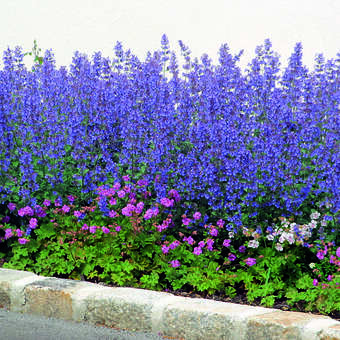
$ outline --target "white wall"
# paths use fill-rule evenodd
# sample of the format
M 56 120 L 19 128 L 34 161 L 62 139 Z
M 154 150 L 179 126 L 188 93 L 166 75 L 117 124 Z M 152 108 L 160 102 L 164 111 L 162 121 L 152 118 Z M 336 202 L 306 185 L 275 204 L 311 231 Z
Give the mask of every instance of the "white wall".
M 42 49 L 53 48 L 58 65 L 69 65 L 74 51 L 78 50 L 91 55 L 95 51 L 100 51 L 106 56 L 111 56 L 114 43 L 118 40 L 140 58 L 144 58 L 147 51 L 159 48 L 162 33 L 166 33 L 173 49 L 177 48 L 179 38 L 188 44 L 195 57 L 207 52 L 215 60 L 218 49 L 222 43 L 227 43 L 234 54 L 245 48 L 245 54 L 240 65 L 244 68 L 254 55 L 254 50 L 257 45 L 262 44 L 265 38 L 270 38 L 274 48 L 282 57 L 281 61 L 285 65 L 287 59 L 293 50 L 295 43 L 301 41 L 304 47 L 304 63 L 311 68 L 316 53 L 322 52 L 328 58 L 334 58 L 340 50 L 340 0 L 125 0 L 0 0 L 0 54 L 9 46 L 21 45 L 25 51 L 31 50 L 35 38 Z M 27 57 L 28 66 L 31 59 Z

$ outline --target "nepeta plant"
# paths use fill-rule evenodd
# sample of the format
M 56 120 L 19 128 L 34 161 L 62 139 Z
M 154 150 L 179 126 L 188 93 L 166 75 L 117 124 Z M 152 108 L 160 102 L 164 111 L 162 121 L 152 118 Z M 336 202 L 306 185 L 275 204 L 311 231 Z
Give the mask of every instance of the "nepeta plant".
M 317 57 L 314 71 L 310 71 L 302 64 L 302 45 L 297 44 L 286 69 L 281 70 L 279 56 L 273 51 L 269 39 L 257 48 L 255 57 L 243 74 L 237 64 L 241 54 L 232 57 L 226 44 L 220 48 L 218 65 L 214 65 L 206 54 L 200 60 L 191 58 L 190 51 L 181 41 L 180 46 L 184 64 L 181 72 L 175 55 L 170 49 L 167 37 L 163 36 L 160 49 L 141 61 L 117 42 L 112 59 L 105 59 L 97 52 L 90 61 L 86 56 L 76 52 L 69 68 L 56 68 L 52 51 L 46 51 L 41 63 L 37 63 L 31 72 L 24 67 L 22 49 L 8 50 L 4 52 L 4 69 L 0 71 L 0 171 L 0 193 L 2 202 L 17 201 L 33 202 L 37 199 L 74 194 L 84 203 L 91 199 L 94 188 L 102 184 L 112 184 L 117 177 L 126 172 L 136 177 L 143 176 L 153 183 L 153 189 L 160 198 L 172 187 L 176 187 L 189 203 L 203 206 L 210 216 L 221 212 L 235 228 L 265 220 L 270 221 L 275 217 L 297 215 L 303 223 L 317 202 L 323 202 L 335 215 L 339 210 L 339 90 L 339 58 L 325 61 L 321 55 Z

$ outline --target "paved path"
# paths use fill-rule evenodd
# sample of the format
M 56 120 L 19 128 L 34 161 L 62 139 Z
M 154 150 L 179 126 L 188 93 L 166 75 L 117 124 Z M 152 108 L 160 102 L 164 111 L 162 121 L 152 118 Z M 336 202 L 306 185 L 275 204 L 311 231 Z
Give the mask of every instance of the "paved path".
M 79 340 L 138 340 L 159 340 L 164 338 L 159 336 L 140 332 L 122 331 L 104 327 L 98 327 L 83 323 L 79 323 L 44 317 L 11 312 L 0 308 L 0 340 Z

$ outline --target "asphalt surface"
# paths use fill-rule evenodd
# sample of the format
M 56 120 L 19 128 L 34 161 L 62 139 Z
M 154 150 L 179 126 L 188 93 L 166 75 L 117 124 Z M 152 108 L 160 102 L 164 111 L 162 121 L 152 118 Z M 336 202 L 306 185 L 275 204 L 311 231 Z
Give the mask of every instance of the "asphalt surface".
M 0 340 L 79 340 L 94 340 L 98 339 L 105 340 L 160 340 L 165 338 L 152 334 L 138 332 L 124 331 L 114 329 L 101 326 L 94 326 L 84 323 L 80 323 L 69 321 L 65 321 L 57 319 L 25 314 L 11 312 L 0 308 Z

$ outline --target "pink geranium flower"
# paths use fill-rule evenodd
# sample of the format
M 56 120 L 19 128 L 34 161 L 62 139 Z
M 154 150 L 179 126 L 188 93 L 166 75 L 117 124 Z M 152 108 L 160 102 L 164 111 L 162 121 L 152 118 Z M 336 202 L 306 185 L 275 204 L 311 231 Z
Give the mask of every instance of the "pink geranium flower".
M 254 258 L 247 258 L 245 261 L 245 262 L 248 266 L 252 266 L 256 264 L 256 259 Z

